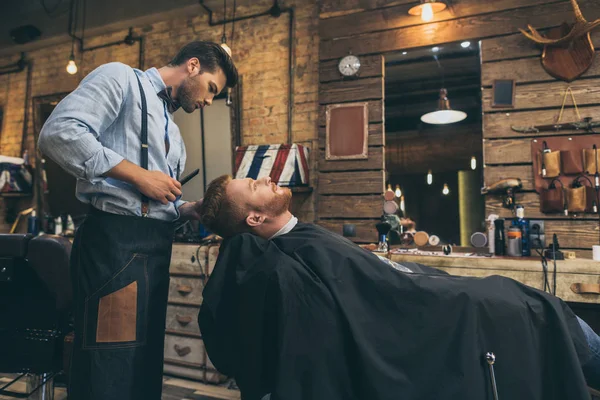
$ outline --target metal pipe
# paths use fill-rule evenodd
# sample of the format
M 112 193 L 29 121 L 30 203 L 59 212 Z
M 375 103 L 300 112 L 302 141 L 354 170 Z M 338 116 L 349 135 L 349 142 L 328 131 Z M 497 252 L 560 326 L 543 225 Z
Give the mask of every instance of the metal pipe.
M 21 57 L 20 58 L 17 62 L 10 64 L 2 66 L 0 66 L 0 75 L 2 75 L 19 72 L 23 71 L 27 65 L 27 63 L 25 57 L 25 53 L 21 53 Z
M 26 147 L 26 141 L 28 130 L 28 126 L 30 111 L 29 113 L 30 108 L 29 106 L 31 102 L 31 93 L 32 71 L 33 61 L 27 61 L 26 64 L 28 70 L 27 74 L 26 85 L 26 91 L 24 107 L 25 107 L 23 125 L 21 147 L 21 152 L 21 157 Z

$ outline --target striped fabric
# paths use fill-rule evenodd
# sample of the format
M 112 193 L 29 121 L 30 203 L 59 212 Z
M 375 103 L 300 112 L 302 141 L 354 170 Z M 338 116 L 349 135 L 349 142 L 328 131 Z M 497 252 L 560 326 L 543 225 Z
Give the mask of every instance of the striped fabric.
M 259 145 L 241 146 L 236 148 L 235 172 L 234 173 L 236 179 L 242 179 L 247 178 L 258 179 L 269 176 L 272 181 L 282 186 L 299 186 L 308 185 L 309 181 L 308 156 L 308 149 L 302 145 L 296 144 L 289 145 L 283 144 L 275 145 Z

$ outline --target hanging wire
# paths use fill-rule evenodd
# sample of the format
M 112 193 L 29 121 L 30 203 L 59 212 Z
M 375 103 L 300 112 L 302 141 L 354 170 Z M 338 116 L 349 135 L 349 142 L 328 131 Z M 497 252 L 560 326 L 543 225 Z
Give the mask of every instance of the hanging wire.
M 434 54 L 433 57 L 435 60 L 438 66 L 441 71 L 442 79 L 442 88 L 446 87 L 445 86 L 445 73 L 444 69 L 439 61 L 438 56 L 437 54 Z
M 222 41 L 223 43 L 226 42 L 226 23 L 224 23 L 223 26 Z M 224 7 L 223 16 L 225 22 L 227 20 L 226 9 L 227 0 L 224 0 Z
M 232 27 L 230 42 L 230 48 L 232 51 L 233 54 L 234 31 L 235 33 L 235 24 L 236 4 L 236 0 L 233 0 L 233 6 L 232 25 L 231 23 Z
M 62 0 L 58 0 L 55 5 L 53 9 L 49 9 L 47 5 L 45 0 L 40 0 L 40 2 L 46 14 L 50 15 L 57 11 L 62 2 Z

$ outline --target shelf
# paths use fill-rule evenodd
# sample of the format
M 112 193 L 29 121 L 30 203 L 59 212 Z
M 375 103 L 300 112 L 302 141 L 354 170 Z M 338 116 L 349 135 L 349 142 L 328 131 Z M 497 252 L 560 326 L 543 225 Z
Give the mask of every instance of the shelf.
M 23 198 L 30 197 L 34 194 L 30 193 L 12 192 L 6 192 L 4 193 L 0 193 L 0 197 L 9 198 Z

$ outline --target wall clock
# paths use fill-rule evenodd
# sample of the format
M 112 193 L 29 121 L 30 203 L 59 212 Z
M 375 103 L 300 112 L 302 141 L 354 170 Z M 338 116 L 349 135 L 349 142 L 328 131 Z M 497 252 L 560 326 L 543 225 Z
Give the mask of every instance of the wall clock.
M 360 59 L 356 56 L 350 54 L 344 57 L 340 60 L 338 65 L 338 69 L 341 74 L 346 77 L 356 76 L 360 70 L 361 64 Z

